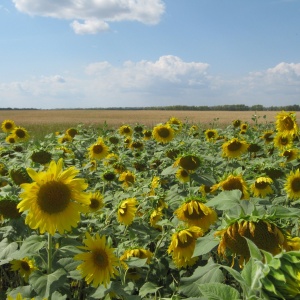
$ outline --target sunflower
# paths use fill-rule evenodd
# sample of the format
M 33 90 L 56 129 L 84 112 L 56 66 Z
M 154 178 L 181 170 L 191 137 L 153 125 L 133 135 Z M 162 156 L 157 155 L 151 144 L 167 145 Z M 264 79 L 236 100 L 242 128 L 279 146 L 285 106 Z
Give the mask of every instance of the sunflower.
M 236 128 L 240 127 L 242 123 L 241 120 L 237 119 L 232 121 L 232 125 Z
M 108 140 L 111 144 L 116 145 L 120 142 L 120 139 L 118 137 L 114 136 L 110 136 L 108 139 Z
M 177 155 L 178 156 L 180 152 L 180 150 L 175 148 L 170 148 L 172 149 L 168 149 L 166 152 L 166 156 L 171 159 L 173 160 L 176 159 Z
M 298 158 L 299 156 L 299 150 L 295 148 L 294 149 L 290 149 L 286 150 L 281 153 L 281 156 L 286 158 L 286 162 L 289 162 Z
M 2 131 L 8 133 L 12 132 L 13 130 L 16 126 L 14 121 L 12 120 L 4 120 L 1 125 Z
M 291 200 L 296 200 L 300 198 L 300 171 L 298 168 L 295 172 L 291 171 L 289 175 L 287 176 L 285 185 L 284 186 L 285 190 L 287 193 L 288 198 L 293 199 Z
M 209 185 L 202 184 L 199 188 L 199 192 L 201 193 L 202 197 L 206 197 L 207 195 L 208 194 L 212 192 L 212 187 L 213 186 Z
M 123 163 L 119 162 L 117 162 L 113 164 L 114 171 L 119 174 L 121 174 L 126 171 L 126 167 Z
M 275 135 L 274 140 L 274 146 L 282 150 L 291 148 L 293 144 L 293 140 L 292 136 L 283 134 L 284 133 L 279 132 Z
M 251 217 L 248 221 L 245 217 L 234 221 L 225 228 L 216 232 L 214 236 L 220 236 L 221 238 L 218 248 L 218 255 L 225 257 L 229 254 L 227 250 L 229 250 L 234 257 L 239 256 L 239 264 L 242 268 L 244 261 L 248 261 L 250 257 L 250 253 L 246 239 L 247 238 L 254 242 L 258 248 L 271 253 L 275 255 L 282 251 L 286 246 L 286 238 L 280 229 L 274 224 L 267 220 L 261 219 L 251 220 Z
M 159 222 L 162 218 L 163 214 L 161 209 L 155 209 L 151 212 L 150 217 L 150 223 L 151 227 L 158 229 L 161 229 L 162 227 L 158 225 L 157 226 L 157 222 Z
M 247 142 L 240 140 L 236 138 L 234 138 L 226 142 L 222 145 L 223 155 L 224 157 L 233 158 L 240 157 L 243 153 L 247 152 L 248 146 Z
M 129 148 L 133 149 L 134 150 L 142 150 L 144 146 L 143 142 L 142 142 L 138 140 L 135 140 L 131 142 L 129 146 Z
M 93 192 L 95 193 L 90 193 L 89 196 L 90 202 L 89 207 L 89 211 L 92 212 L 96 212 L 103 208 L 104 204 L 103 199 L 103 195 L 99 192 Z
M 29 259 L 30 258 L 25 257 L 25 258 L 19 260 L 15 259 L 10 262 L 11 264 L 11 270 L 14 271 L 18 271 L 22 277 L 23 277 L 25 282 L 28 282 L 28 279 L 31 273 L 35 270 L 37 270 L 37 268 L 35 265 L 34 261 Z
M 82 277 L 84 277 L 86 282 L 94 287 L 97 287 L 103 283 L 106 288 L 112 278 L 119 275 L 118 271 L 116 268 L 119 264 L 118 258 L 115 256 L 114 251 L 115 249 L 108 246 L 106 242 L 106 236 L 100 237 L 98 233 L 93 237 L 86 231 L 86 237 L 83 241 L 86 246 L 80 247 L 88 251 L 83 253 L 77 254 L 73 259 L 84 261 L 77 268 L 81 273 Z
M 146 249 L 142 248 L 133 248 L 135 249 L 130 249 L 126 250 L 120 258 L 120 261 L 125 268 L 126 269 L 128 269 L 128 265 L 124 262 L 129 259 L 131 258 L 129 257 L 134 257 L 142 259 L 147 259 L 145 263 L 149 264 L 153 255 L 154 254 L 150 251 Z
M 125 171 L 124 173 L 123 171 L 119 177 L 119 181 L 122 181 L 123 183 L 123 187 L 126 188 L 132 186 L 135 182 L 135 176 L 132 172 L 128 171 Z
M 172 253 L 172 257 L 173 261 L 178 268 L 190 266 L 196 262 L 198 258 L 196 257 L 192 258 L 194 251 L 196 243 L 197 238 L 203 236 L 203 232 L 202 229 L 196 226 L 191 226 L 191 227 L 184 229 L 179 230 L 172 235 L 171 242 L 167 250 L 169 254 Z
M 117 154 L 113 153 L 109 153 L 103 160 L 103 164 L 106 166 L 108 166 L 112 165 L 118 161 L 119 160 L 119 156 Z
M 50 163 L 50 162 L 52 158 L 52 154 L 49 152 L 44 150 L 40 150 L 38 151 L 34 151 L 30 157 L 33 162 L 38 163 L 43 165 L 46 164 Z
M 190 173 L 186 170 L 182 168 L 178 168 L 178 170 L 176 172 L 175 176 L 180 182 L 185 183 L 190 181 Z
M 207 129 L 206 131 L 205 129 L 204 135 L 205 133 L 205 137 L 207 141 L 215 141 L 217 139 L 218 135 L 218 131 L 214 129 Z
M 136 213 L 137 209 L 138 202 L 137 202 L 136 198 L 130 198 L 123 200 L 119 205 L 117 213 L 117 218 L 119 222 L 127 226 L 131 224 L 132 223 Z
M 26 129 L 22 127 L 15 127 L 12 131 L 12 133 L 16 138 L 17 141 L 24 141 L 28 140 L 29 136 L 29 135 Z
M 276 117 L 276 127 L 277 131 L 283 134 L 284 136 L 289 135 L 294 136 L 292 135 L 297 135 L 299 129 L 296 121 L 296 117 L 295 113 L 288 112 L 283 111 L 279 113 L 278 113 Z
M 246 123 L 242 123 L 240 126 L 240 130 L 242 131 L 246 131 L 248 128 L 248 124 Z
M 178 166 L 178 165 L 182 168 L 188 171 L 192 172 L 199 168 L 201 164 L 201 160 L 198 156 L 189 154 L 179 157 L 176 161 L 175 160 L 174 166 Z
M 21 293 L 19 293 L 15 296 L 17 297 L 15 298 L 9 295 L 7 296 L 6 300 L 25 300 L 25 298 L 23 298 Z M 33 297 L 32 299 L 34 299 Z
M 70 231 L 72 227 L 76 227 L 77 223 L 80 219 L 80 212 L 84 210 L 82 204 L 89 205 L 90 203 L 89 197 L 83 191 L 89 186 L 80 178 L 74 178 L 79 172 L 75 167 L 71 167 L 63 171 L 63 160 L 59 159 L 58 163 L 52 160 L 47 171 L 37 173 L 35 170 L 28 168 L 27 172 L 34 182 L 30 183 L 25 183 L 20 186 L 24 190 L 20 195 L 22 200 L 17 206 L 20 212 L 27 211 L 26 222 L 30 228 L 35 229 L 39 228 L 40 233 L 49 232 L 52 236 L 57 231 L 62 234 L 65 230 Z
M 174 129 L 168 124 L 162 125 L 164 124 L 159 124 L 154 127 L 152 133 L 154 139 L 158 142 L 163 143 L 167 143 L 173 140 L 175 133 Z
M 106 170 L 102 175 L 103 180 L 107 181 L 108 182 L 114 181 L 116 178 L 116 173 L 114 171 Z
M 189 198 L 178 208 L 174 212 L 178 219 L 185 222 L 190 226 L 197 226 L 201 228 L 205 233 L 211 225 L 217 221 L 217 216 L 216 212 L 212 209 L 208 207 L 203 203 L 202 204 L 201 199 L 193 198 Z
M 14 199 L 9 199 L 3 198 L 5 199 L 0 199 L 0 215 L 1 215 L 5 218 L 12 219 L 16 219 L 20 217 L 21 215 L 21 214 L 17 208 L 19 201 L 18 201 Z
M 9 173 L 10 177 L 12 180 L 16 185 L 20 185 L 24 183 L 29 183 L 32 181 L 28 174 L 27 173 L 25 168 L 23 167 L 18 167 L 20 168 L 15 168 L 11 169 Z
M 73 138 L 78 134 L 78 130 L 74 128 L 70 128 L 66 130 L 66 134 L 70 136 L 72 138 Z
M 143 130 L 143 139 L 146 140 L 150 140 L 152 136 L 152 131 L 150 130 L 145 130 L 147 129 Z
M 125 136 L 129 137 L 132 136 L 133 132 L 132 128 L 128 125 L 122 125 L 119 129 L 119 134 Z
M 171 126 L 174 130 L 177 133 L 181 131 L 183 125 L 182 121 L 175 117 L 171 117 L 167 122 L 167 124 L 171 125 Z
M 11 134 L 7 136 L 5 140 L 7 143 L 12 144 L 16 143 L 17 141 L 16 136 L 12 134 Z
M 102 138 L 98 138 L 97 142 L 92 145 L 88 148 L 89 154 L 90 159 L 93 159 L 100 160 L 104 158 L 108 155 L 109 151 L 109 147 L 105 144 Z
M 263 140 L 264 138 L 265 143 L 268 144 L 272 142 L 273 142 L 274 138 L 274 132 L 271 130 L 267 131 L 265 131 L 261 137 Z
M 65 133 L 62 137 L 58 138 L 58 142 L 61 144 L 67 143 L 72 141 L 72 137 L 66 134 Z
M 268 195 L 273 193 L 273 191 L 270 185 L 274 182 L 273 181 L 271 178 L 267 177 L 258 177 L 255 181 L 250 187 L 250 188 L 252 192 L 255 197 L 261 197 L 263 198 L 267 196 Z
M 242 192 L 241 199 L 249 199 L 249 194 L 247 185 L 241 174 L 239 175 L 235 175 L 231 174 L 224 180 L 217 184 L 215 184 L 212 188 L 212 192 L 213 192 L 219 188 L 220 188 L 224 191 L 239 190 Z

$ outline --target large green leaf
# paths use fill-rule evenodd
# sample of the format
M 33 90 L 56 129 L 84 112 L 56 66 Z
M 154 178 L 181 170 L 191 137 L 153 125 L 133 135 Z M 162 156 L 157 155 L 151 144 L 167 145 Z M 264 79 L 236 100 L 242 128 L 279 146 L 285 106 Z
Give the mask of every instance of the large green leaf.
M 207 300 L 237 300 L 241 299 L 240 296 L 239 292 L 234 288 L 228 285 L 226 285 L 222 283 L 208 283 L 204 284 L 199 284 L 199 289 L 203 295 L 204 296 L 205 296 Z
M 214 236 L 210 235 L 206 235 L 208 236 L 201 237 L 197 239 L 193 256 L 194 257 L 206 254 L 209 252 L 219 244 L 219 240 L 215 239 Z
M 51 295 L 56 291 L 58 290 L 58 288 L 63 286 L 67 278 L 67 275 L 64 269 L 59 269 L 54 272 L 48 275 L 38 271 L 33 273 L 29 278 L 29 282 L 40 297 L 47 298 Z
M 219 210 L 228 210 L 234 208 L 232 207 L 240 206 L 241 192 L 240 190 L 234 190 L 230 191 L 223 191 L 215 197 L 207 202 L 206 205 L 212 207 L 214 207 Z
M 162 286 L 158 286 L 154 283 L 150 282 L 146 282 L 140 289 L 139 294 L 142 298 L 149 294 L 153 294 L 157 292 L 161 287 L 162 289 Z
M 0 243 L 0 265 L 2 265 L 8 263 L 12 258 L 12 254 L 16 252 L 18 248 L 18 244 L 16 242 L 12 242 L 10 243 L 7 238 L 4 238 Z

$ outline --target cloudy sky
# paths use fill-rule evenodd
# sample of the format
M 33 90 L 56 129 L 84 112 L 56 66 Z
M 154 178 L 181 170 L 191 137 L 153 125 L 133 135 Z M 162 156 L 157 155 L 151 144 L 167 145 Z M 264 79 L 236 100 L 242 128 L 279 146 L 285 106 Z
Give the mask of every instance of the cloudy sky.
M 84 108 L 107 107 L 136 107 L 182 105 L 210 106 L 232 104 L 275 106 L 300 104 L 300 0 L 0 0 L 0 108 Z

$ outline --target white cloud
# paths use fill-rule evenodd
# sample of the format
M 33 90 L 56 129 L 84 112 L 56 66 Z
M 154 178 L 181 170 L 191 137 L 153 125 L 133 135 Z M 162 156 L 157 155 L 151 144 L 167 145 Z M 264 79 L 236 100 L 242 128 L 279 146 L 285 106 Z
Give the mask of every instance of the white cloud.
M 210 74 L 208 64 L 201 62 L 186 62 L 176 56 L 167 55 L 158 58 L 155 62 L 143 60 L 138 62 L 126 61 L 120 66 L 115 66 L 106 61 L 95 62 L 86 66 L 81 75 L 60 75 L 35 77 L 22 82 L 0 83 L 0 91 L 1 107 L 69 108 L 80 107 L 84 108 L 101 107 L 121 107 L 183 105 L 209 106 L 231 104 L 243 104 L 251 106 L 255 104 L 261 104 L 265 106 L 272 106 L 291 105 L 299 103 L 300 87 L 300 64 L 282 62 L 268 69 L 249 73 L 243 77 L 231 79 Z
M 75 0 L 12 0 L 18 10 L 29 15 L 35 15 L 69 20 L 73 20 L 70 25 L 77 34 L 93 34 L 109 30 L 109 22 L 130 21 L 137 21 L 146 24 L 157 24 L 165 10 L 164 2 L 160 0 Z

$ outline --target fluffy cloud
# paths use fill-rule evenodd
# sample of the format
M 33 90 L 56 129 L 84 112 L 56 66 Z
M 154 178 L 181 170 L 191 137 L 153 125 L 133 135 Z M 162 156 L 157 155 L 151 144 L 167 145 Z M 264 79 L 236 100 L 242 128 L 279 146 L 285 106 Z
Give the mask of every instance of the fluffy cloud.
M 70 25 L 77 34 L 94 34 L 99 32 L 108 31 L 110 22 L 129 21 L 137 21 L 146 24 L 157 24 L 165 10 L 165 6 L 162 0 L 80 0 L 76 1 L 70 0 L 12 0 L 18 10 L 29 15 L 35 15 L 69 20 L 73 20 Z
M 92 63 L 86 66 L 81 75 L 66 75 L 42 76 L 38 78 L 32 78 L 25 81 L 0 84 L 1 107 L 69 108 L 80 107 L 84 108 L 101 107 L 122 107 L 184 105 L 205 105 L 209 106 L 231 104 L 241 104 L 250 105 L 261 104 L 265 106 L 272 106 L 291 105 L 299 103 L 300 85 L 300 64 L 288 63 L 283 62 L 269 69 L 250 73 L 241 78 L 229 79 L 210 74 L 208 64 L 201 62 L 186 62 L 176 56 L 168 55 L 159 58 L 155 61 L 142 60 L 137 62 L 127 61 L 120 66 L 115 66 L 105 61 Z

